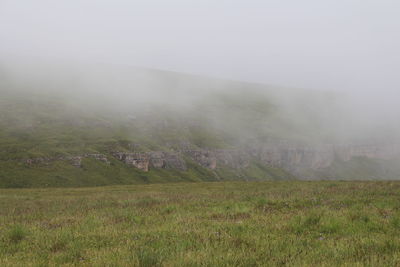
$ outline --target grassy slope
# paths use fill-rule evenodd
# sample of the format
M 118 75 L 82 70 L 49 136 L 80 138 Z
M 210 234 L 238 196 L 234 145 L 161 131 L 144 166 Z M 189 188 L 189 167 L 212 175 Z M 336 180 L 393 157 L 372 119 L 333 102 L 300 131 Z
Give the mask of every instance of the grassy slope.
M 250 168 L 242 171 L 223 169 L 212 172 L 188 161 L 190 168 L 187 172 L 156 170 L 145 173 L 126 166 L 113 159 L 110 166 L 91 160 L 84 160 L 82 169 L 77 169 L 64 162 L 57 162 L 42 166 L 27 166 L 20 162 L 27 158 L 77 155 L 85 153 L 102 153 L 111 158 L 110 151 L 128 151 L 128 143 L 140 144 L 138 151 L 178 149 L 181 142 L 189 144 L 192 149 L 205 148 L 228 148 L 239 147 L 244 144 L 262 142 L 269 138 L 289 139 L 298 142 L 316 142 L 332 141 L 333 132 L 325 132 L 324 123 L 334 118 L 327 116 L 329 109 L 334 107 L 334 100 L 327 94 L 312 92 L 305 92 L 294 94 L 291 105 L 278 105 L 276 92 L 283 89 L 275 89 L 259 85 L 234 82 L 208 81 L 203 78 L 165 72 L 156 72 L 160 84 L 166 84 L 164 89 L 171 93 L 171 99 L 186 94 L 182 89 L 174 91 L 174 85 L 178 83 L 181 87 L 198 85 L 198 90 L 210 87 L 211 93 L 198 96 L 195 101 L 191 99 L 188 106 L 182 107 L 173 103 L 157 103 L 145 108 L 145 112 L 138 112 L 123 96 L 112 100 L 95 95 L 65 94 L 58 95 L 30 89 L 29 85 L 20 93 L 10 85 L 0 85 L 0 187 L 89 186 L 179 181 L 246 180 L 278 180 L 294 178 L 286 172 L 253 162 Z M 327 172 L 336 178 L 347 178 L 352 171 L 343 171 L 352 167 L 342 164 Z M 359 165 L 357 176 L 349 176 L 354 179 L 368 178 L 370 173 L 368 163 Z M 126 108 L 117 107 L 125 101 L 129 103 Z M 74 84 L 66 83 L 61 86 L 73 88 Z M 391 178 L 380 172 L 377 176 Z M 230 89 L 217 91 L 220 87 Z
M 400 184 L 396 182 L 328 182 L 257 182 L 189 183 L 153 185 L 117 186 L 109 187 L 77 189 L 42 189 L 0 190 L 0 266 L 105 266 L 313 266 L 398 266 L 400 262 L 400 212 Z
M 185 172 L 158 170 L 151 170 L 148 174 L 126 166 L 115 160 L 109 166 L 93 160 L 84 160 L 82 169 L 78 169 L 65 162 L 52 162 L 46 165 L 28 166 L 23 163 L 23 159 L 41 157 L 67 156 L 88 153 L 102 153 L 111 158 L 110 151 L 128 151 L 128 144 L 140 144 L 139 151 L 177 149 L 182 141 L 188 144 L 194 149 L 203 148 L 231 148 L 238 145 L 238 140 L 245 136 L 251 139 L 272 135 L 268 132 L 257 133 L 268 119 L 272 107 L 265 98 L 260 99 L 255 95 L 247 96 L 240 94 L 233 97 L 229 94 L 219 94 L 199 100 L 189 113 L 179 111 L 170 106 L 156 106 L 151 108 L 149 112 L 140 113 L 132 111 L 112 110 L 103 110 L 96 106 L 85 107 L 81 102 L 74 103 L 73 99 L 67 99 L 50 94 L 29 92 L 21 94 L 5 90 L 0 105 L 0 187 L 25 187 L 94 186 L 112 184 L 122 184 L 181 181 L 206 181 L 231 179 L 266 180 L 286 179 L 292 176 L 281 170 L 259 166 L 256 162 L 250 168 L 241 172 L 221 168 L 216 172 L 209 171 L 188 160 L 189 170 Z

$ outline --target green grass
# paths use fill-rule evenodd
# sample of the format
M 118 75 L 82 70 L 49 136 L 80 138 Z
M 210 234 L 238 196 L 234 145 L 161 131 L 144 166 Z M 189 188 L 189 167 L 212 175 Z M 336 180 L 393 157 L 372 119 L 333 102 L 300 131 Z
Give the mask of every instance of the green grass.
M 399 266 L 400 259 L 400 182 L 310 182 L 289 181 L 285 182 L 236 182 L 157 184 L 70 189 L 0 189 L 0 266 L 228 266 Z

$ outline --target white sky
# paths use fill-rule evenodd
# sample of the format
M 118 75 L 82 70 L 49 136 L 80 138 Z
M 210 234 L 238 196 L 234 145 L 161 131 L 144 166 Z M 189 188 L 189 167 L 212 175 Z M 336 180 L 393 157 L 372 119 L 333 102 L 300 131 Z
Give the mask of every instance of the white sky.
M 298 87 L 343 90 L 362 90 L 370 92 L 397 92 L 400 88 L 400 1 L 396 0 L 202 0 L 124 0 L 0 0 L 0 58 L 18 58 L 75 59 L 96 62 L 105 62 L 179 71 L 218 77 Z

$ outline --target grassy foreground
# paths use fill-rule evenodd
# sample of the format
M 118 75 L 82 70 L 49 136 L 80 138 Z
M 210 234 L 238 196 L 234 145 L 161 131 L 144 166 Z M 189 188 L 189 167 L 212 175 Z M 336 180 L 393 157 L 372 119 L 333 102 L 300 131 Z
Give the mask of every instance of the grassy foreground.
M 123 186 L 71 189 L 0 189 L 0 266 L 51 266 L 68 265 L 91 266 L 277 266 L 292 265 L 332 266 L 343 265 L 400 266 L 400 182 L 222 182 L 218 183 L 191 183 Z

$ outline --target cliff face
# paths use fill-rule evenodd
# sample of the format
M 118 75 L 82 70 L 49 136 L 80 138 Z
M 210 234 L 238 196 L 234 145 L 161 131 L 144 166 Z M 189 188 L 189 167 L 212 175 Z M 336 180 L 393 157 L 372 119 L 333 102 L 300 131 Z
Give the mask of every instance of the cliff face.
M 312 147 L 305 147 L 290 145 L 271 145 L 251 150 L 250 149 L 250 154 L 255 158 L 264 164 L 282 168 L 294 172 L 301 169 L 307 169 L 316 170 L 328 167 L 336 160 L 345 161 L 349 161 L 356 157 L 365 157 L 371 159 L 391 159 L 400 155 L 400 147 L 397 145 L 377 145 L 374 144 L 370 145 L 327 145 Z
M 372 159 L 391 159 L 400 155 L 400 147 L 397 145 L 327 145 L 312 147 L 299 146 L 285 143 L 286 144 L 275 143 L 254 148 L 222 150 L 207 150 L 203 149 L 195 150 L 183 150 L 175 152 L 163 151 L 139 152 L 114 152 L 110 155 L 125 164 L 146 172 L 152 169 L 171 169 L 183 171 L 187 170 L 187 164 L 185 158 L 190 159 L 202 167 L 212 170 L 220 168 L 238 169 L 245 169 L 250 166 L 252 161 L 257 162 L 265 166 L 269 166 L 283 169 L 296 175 L 302 170 L 319 170 L 330 166 L 335 160 L 348 161 L 356 157 L 364 157 Z M 110 164 L 109 158 L 103 154 L 85 154 L 77 156 L 54 158 L 37 158 L 25 160 L 28 165 L 44 163 L 46 164 L 52 161 L 59 160 L 69 161 L 74 167 L 82 167 L 82 158 L 91 158 Z
M 298 169 L 311 169 L 315 170 L 325 168 L 331 165 L 335 159 L 343 161 L 348 161 L 355 157 L 364 157 L 372 159 L 390 159 L 400 155 L 400 148 L 396 145 L 345 145 L 339 146 L 329 145 L 314 147 L 306 147 L 284 144 L 273 144 L 256 148 L 239 150 L 207 150 L 183 151 L 182 153 L 187 155 L 201 166 L 211 169 L 215 169 L 222 166 L 230 168 L 239 169 L 247 168 L 251 161 L 257 161 L 264 165 L 282 168 L 291 171 Z
M 117 152 L 113 153 L 114 157 L 128 165 L 131 165 L 143 171 L 149 171 L 150 168 L 167 169 L 171 169 L 186 170 L 186 163 L 182 157 L 175 153 L 158 151 L 151 152 L 132 153 L 128 152 Z
M 160 151 L 156 152 L 151 152 L 147 153 L 149 158 L 149 164 L 151 168 L 155 168 L 174 169 L 181 170 L 183 171 L 187 169 L 186 163 L 184 159 L 177 153 L 169 152 L 163 152 Z

